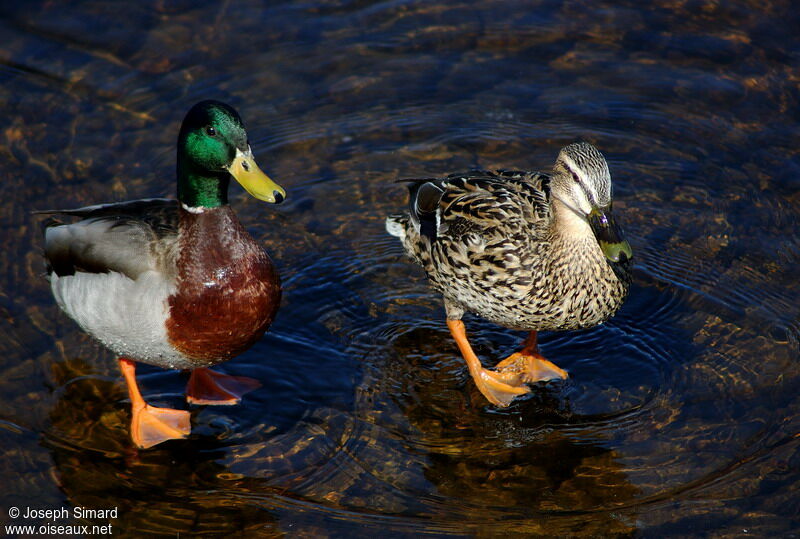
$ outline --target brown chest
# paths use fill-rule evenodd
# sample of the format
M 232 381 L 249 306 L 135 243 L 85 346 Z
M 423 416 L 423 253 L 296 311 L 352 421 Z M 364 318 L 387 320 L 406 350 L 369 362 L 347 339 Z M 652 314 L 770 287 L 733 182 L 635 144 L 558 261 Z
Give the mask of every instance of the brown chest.
M 171 345 L 188 357 L 197 361 L 198 366 L 214 364 L 231 358 L 246 350 L 260 338 L 272 322 L 279 306 L 281 293 L 279 278 L 268 256 L 244 229 L 228 205 L 196 214 L 182 210 L 179 240 L 180 253 L 177 258 L 176 291 L 169 299 L 170 315 L 167 321 L 167 332 Z

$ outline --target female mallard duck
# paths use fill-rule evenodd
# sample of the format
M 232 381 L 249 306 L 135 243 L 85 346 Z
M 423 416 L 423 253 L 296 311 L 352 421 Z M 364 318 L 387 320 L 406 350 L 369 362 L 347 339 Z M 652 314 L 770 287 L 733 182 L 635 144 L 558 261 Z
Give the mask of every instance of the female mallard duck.
M 263 173 L 255 163 L 242 120 L 233 108 L 218 101 L 204 101 L 191 108 L 183 121 L 178 138 L 177 170 L 178 200 L 148 199 L 51 212 L 82 218 L 68 225 L 51 219 L 45 229 L 45 251 L 52 291 L 60 307 L 86 331 L 117 354 L 132 403 L 131 435 L 135 444 L 143 449 L 169 439 L 185 437 L 190 432 L 189 411 L 153 407 L 144 402 L 135 379 L 135 361 L 173 369 L 193 369 L 187 388 L 187 401 L 197 404 L 237 404 L 243 393 L 259 386 L 255 380 L 218 374 L 206 369 L 246 350 L 260 338 L 273 320 L 281 300 L 280 278 L 262 247 L 246 232 L 228 204 L 227 193 L 231 174 L 255 199 L 280 204 L 286 192 Z
M 566 372 L 538 354 L 537 330 L 573 330 L 602 324 L 619 309 L 629 289 L 631 248 L 612 219 L 611 177 L 604 157 L 593 145 L 581 141 L 562 148 L 551 174 L 509 171 L 475 171 L 464 174 L 452 174 L 442 179 L 410 180 L 410 213 L 388 217 L 387 232 L 400 238 L 406 251 L 424 268 L 433 286 L 443 294 L 448 326 L 481 393 L 496 406 L 508 406 L 516 396 L 529 392 L 528 383 L 568 377 Z M 468 310 L 500 325 L 530 332 L 521 351 L 503 360 L 492 370 L 483 368 L 467 339 L 461 316 Z

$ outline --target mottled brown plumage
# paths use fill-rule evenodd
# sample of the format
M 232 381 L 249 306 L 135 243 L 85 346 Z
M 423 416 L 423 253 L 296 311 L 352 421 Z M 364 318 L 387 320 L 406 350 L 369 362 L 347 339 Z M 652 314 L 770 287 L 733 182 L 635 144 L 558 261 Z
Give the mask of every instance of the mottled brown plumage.
M 562 149 L 552 174 L 514 171 L 473 171 L 430 180 L 411 180 L 409 213 L 388 218 L 387 227 L 391 233 L 400 237 L 407 252 L 424 268 L 433 287 L 443 294 L 448 320 L 458 322 L 467 310 L 506 327 L 534 332 L 542 330 L 570 330 L 591 327 L 604 322 L 620 308 L 630 285 L 629 260 L 631 251 L 611 219 L 611 185 L 607 165 L 601 154 L 588 143 L 577 143 Z M 521 380 L 509 380 L 511 371 L 528 382 L 567 376 L 558 367 L 534 374 L 517 359 L 499 366 L 509 377 L 471 365 L 470 370 L 487 398 L 496 404 L 507 405 L 520 392 Z M 508 386 L 494 391 L 482 387 L 479 379 L 488 377 Z M 535 349 L 535 334 L 525 357 L 544 361 Z M 468 346 L 465 335 L 460 342 L 463 353 Z M 454 333 L 461 330 L 450 324 Z

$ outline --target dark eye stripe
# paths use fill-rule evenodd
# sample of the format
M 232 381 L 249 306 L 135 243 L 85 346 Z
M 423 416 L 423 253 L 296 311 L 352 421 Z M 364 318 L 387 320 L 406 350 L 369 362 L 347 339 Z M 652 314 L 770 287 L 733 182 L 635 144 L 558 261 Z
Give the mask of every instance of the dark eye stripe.
M 596 202 L 587 189 L 585 185 L 581 182 L 577 173 L 568 168 L 574 180 L 577 184 L 583 193 L 586 198 L 592 205 L 596 205 Z

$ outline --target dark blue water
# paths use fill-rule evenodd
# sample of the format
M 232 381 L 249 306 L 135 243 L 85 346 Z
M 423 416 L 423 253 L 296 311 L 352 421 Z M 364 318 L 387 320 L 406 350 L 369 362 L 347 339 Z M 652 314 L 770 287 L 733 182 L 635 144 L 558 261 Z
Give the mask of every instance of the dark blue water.
M 114 533 L 318 535 L 645 535 L 786 536 L 800 532 L 798 313 L 800 257 L 799 14 L 791 3 L 675 2 L 638 3 L 556 2 L 192 2 L 176 0 L 133 3 L 37 2 L 0 5 L 0 101 L 5 121 L 0 134 L 0 224 L 3 249 L 0 284 L 0 477 L 8 485 L 0 497 L 0 522 L 9 523 L 7 507 L 118 507 Z M 219 370 L 258 378 L 264 384 L 238 407 L 192 407 L 193 436 L 139 452 L 128 441 L 129 403 L 111 354 L 90 340 L 54 304 L 44 277 L 37 209 L 174 194 L 174 142 L 180 120 L 191 104 L 206 97 L 229 101 L 244 117 L 259 165 L 288 190 L 288 200 L 279 207 L 263 205 L 233 186 L 230 199 L 244 224 L 272 255 L 284 280 L 284 301 L 276 322 L 261 342 Z M 605 325 L 584 332 L 541 334 L 542 352 L 572 375 L 567 382 L 543 385 L 504 411 L 491 407 L 477 392 L 445 326 L 441 301 L 383 226 L 384 217 L 406 205 L 400 178 L 435 176 L 474 167 L 548 169 L 561 146 L 577 139 L 590 140 L 607 156 L 614 182 L 615 210 L 635 251 L 634 287 L 622 311 Z M 465 320 L 475 349 L 488 366 L 515 350 L 523 335 L 468 316 Z M 182 407 L 184 374 L 142 366 L 139 381 L 149 403 Z

